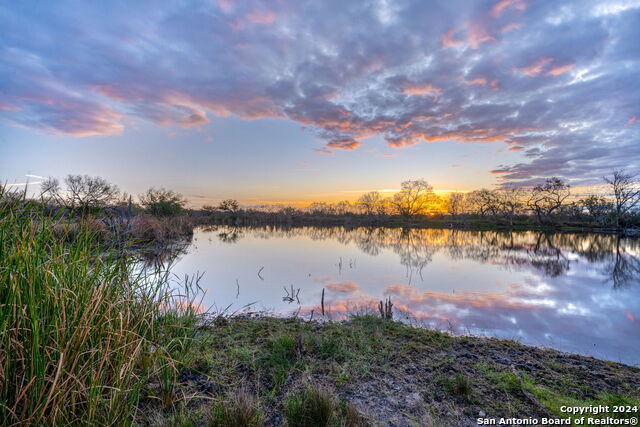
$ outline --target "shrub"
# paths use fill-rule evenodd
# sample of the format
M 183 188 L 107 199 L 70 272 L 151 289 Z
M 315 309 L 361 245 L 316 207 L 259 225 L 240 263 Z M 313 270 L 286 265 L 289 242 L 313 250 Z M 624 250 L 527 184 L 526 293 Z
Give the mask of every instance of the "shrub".
M 142 205 L 149 214 L 156 216 L 173 216 L 182 213 L 186 204 L 186 201 L 182 195 L 173 191 L 162 188 L 150 188 L 146 193 L 139 195 L 140 204 Z

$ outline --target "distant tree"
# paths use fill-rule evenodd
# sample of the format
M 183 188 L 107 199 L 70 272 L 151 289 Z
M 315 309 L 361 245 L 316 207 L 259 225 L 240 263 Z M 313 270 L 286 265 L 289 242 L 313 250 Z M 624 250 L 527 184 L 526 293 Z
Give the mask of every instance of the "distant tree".
M 351 212 L 353 207 L 351 202 L 345 200 L 335 203 L 333 206 L 333 213 L 336 215 L 344 215 Z
M 401 182 L 401 191 L 394 195 L 391 202 L 398 214 L 408 218 L 409 217 L 425 213 L 430 203 L 435 199 L 432 186 L 427 183 L 423 178 L 418 180 L 412 180 Z
M 447 211 L 449 215 L 456 216 L 462 213 L 464 205 L 465 197 L 464 193 L 457 192 L 453 192 L 449 194 L 446 205 Z
M 239 202 L 233 199 L 226 199 L 222 201 L 221 201 L 218 207 L 219 210 L 231 212 L 237 212 L 239 209 Z
M 570 186 L 557 177 L 553 177 L 546 180 L 544 184 L 534 187 L 531 193 L 527 204 L 533 211 L 539 224 L 544 222 L 555 213 L 561 210 L 565 201 L 570 195 Z
M 364 194 L 358 199 L 357 204 L 362 213 L 369 215 L 380 214 L 384 209 L 384 200 L 382 196 L 379 192 L 375 191 L 371 191 Z
M 591 220 L 599 223 L 603 225 L 609 220 L 613 210 L 613 203 L 601 196 L 595 195 L 589 195 L 589 196 L 578 201 L 578 204 L 581 208 L 584 214 Z
M 332 209 L 330 205 L 325 202 L 313 202 L 307 207 L 307 211 L 313 214 L 318 215 L 327 215 L 332 213 Z
M 202 208 L 202 210 L 208 214 L 211 214 L 218 210 L 217 209 L 215 206 L 209 205 L 204 205 Z
M 77 209 L 85 211 L 91 209 L 104 207 L 116 201 L 120 195 L 120 191 L 116 185 L 110 183 L 103 178 L 99 177 L 91 177 L 87 175 L 68 175 L 64 180 L 65 187 L 64 191 L 56 178 L 49 177 L 41 183 L 41 196 L 45 201 L 57 203 L 73 209 Z
M 507 218 L 510 226 L 513 226 L 513 221 L 516 215 L 522 212 L 522 211 L 526 205 L 525 197 L 526 193 L 523 189 L 516 187 L 509 187 L 497 191 L 495 195 L 499 214 Z
M 604 181 L 610 186 L 613 193 L 614 199 L 613 205 L 615 217 L 615 223 L 618 228 L 622 219 L 640 203 L 640 186 L 637 181 L 637 175 L 629 173 L 621 169 L 612 171 L 611 176 L 605 176 Z
M 493 215 L 493 216 L 497 215 L 499 207 L 498 199 L 495 192 L 487 189 L 482 189 L 473 191 L 467 194 L 465 201 L 470 211 L 475 214 L 479 214 L 481 216 Z
M 164 188 L 154 188 L 152 187 L 145 193 L 138 196 L 140 203 L 145 209 L 149 213 L 155 216 L 170 216 L 177 215 L 183 212 L 186 204 L 186 201 L 181 194 Z

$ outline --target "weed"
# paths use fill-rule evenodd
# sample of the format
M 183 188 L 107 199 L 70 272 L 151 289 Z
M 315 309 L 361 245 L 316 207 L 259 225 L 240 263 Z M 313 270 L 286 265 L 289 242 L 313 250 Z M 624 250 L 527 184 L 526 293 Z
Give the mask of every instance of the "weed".
M 225 399 L 216 403 L 205 416 L 205 424 L 210 427 L 258 427 L 264 425 L 264 416 L 253 396 L 245 391 L 240 392 L 229 396 Z

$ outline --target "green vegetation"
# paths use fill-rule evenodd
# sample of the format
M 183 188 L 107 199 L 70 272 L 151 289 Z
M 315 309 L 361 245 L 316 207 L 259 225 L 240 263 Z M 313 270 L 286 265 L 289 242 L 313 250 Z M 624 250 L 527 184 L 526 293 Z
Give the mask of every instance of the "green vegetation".
M 215 400 L 213 413 L 218 420 L 236 413 L 253 414 L 267 425 L 348 426 L 402 424 L 452 426 L 472 422 L 482 410 L 488 417 L 560 417 L 558 410 L 560 402 L 586 404 L 615 399 L 633 404 L 640 400 L 640 370 L 632 367 L 520 345 L 514 341 L 451 336 L 440 332 L 413 327 L 376 316 L 354 316 L 349 321 L 320 323 L 290 319 L 264 318 L 219 319 L 190 347 L 187 379 L 178 383 L 179 389 L 194 396 L 190 403 L 177 411 L 187 415 L 191 423 L 199 425 L 212 416 L 210 398 Z M 232 402 L 238 394 L 251 397 L 252 409 Z M 211 382 L 217 384 L 212 392 Z M 248 417 L 236 415 L 239 420 Z
M 186 201 L 182 195 L 173 191 L 162 188 L 149 188 L 146 193 L 139 195 L 140 203 L 147 213 L 156 216 L 175 216 L 184 212 Z
M 187 297 L 179 297 L 171 291 L 169 285 L 133 271 L 133 260 L 123 252 L 103 245 L 92 229 L 82 222 L 75 224 L 72 239 L 66 234 L 72 231 L 57 228 L 54 220 L 45 216 L 29 202 L 0 205 L 0 393 L 0 418 L 3 424 L 63 425 L 74 424 L 93 425 L 132 424 L 137 416 L 141 399 L 158 401 L 160 406 L 169 407 L 175 403 L 175 380 L 196 328 L 197 316 Z M 147 387 L 154 381 L 159 385 L 152 393 Z

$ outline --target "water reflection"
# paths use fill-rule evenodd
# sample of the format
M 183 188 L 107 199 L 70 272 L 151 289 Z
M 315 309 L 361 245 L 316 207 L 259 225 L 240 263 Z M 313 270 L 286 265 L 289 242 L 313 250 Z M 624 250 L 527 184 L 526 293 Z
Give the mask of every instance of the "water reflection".
M 182 274 L 206 270 L 202 285 L 209 290 L 207 302 L 221 306 L 231 304 L 242 305 L 257 301 L 254 308 L 318 318 L 323 288 L 326 293 L 324 301 L 326 316 L 336 319 L 354 311 L 377 311 L 378 301 L 391 296 L 397 317 L 456 332 L 515 338 L 524 342 L 635 364 L 640 362 L 640 330 L 637 323 L 640 311 L 640 240 L 602 234 L 514 232 L 371 228 L 241 228 L 215 227 L 198 231 L 187 254 L 175 263 L 173 271 Z

